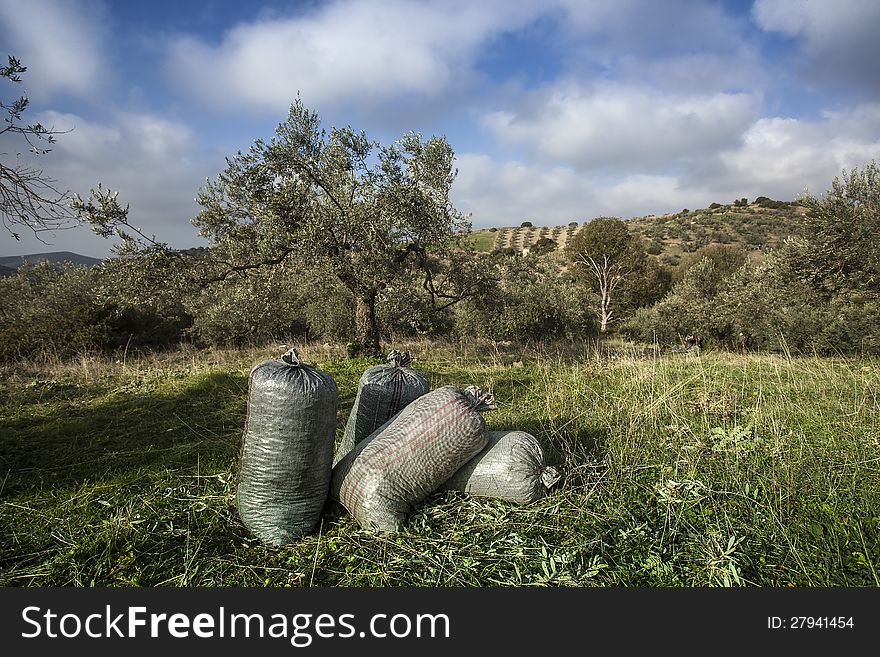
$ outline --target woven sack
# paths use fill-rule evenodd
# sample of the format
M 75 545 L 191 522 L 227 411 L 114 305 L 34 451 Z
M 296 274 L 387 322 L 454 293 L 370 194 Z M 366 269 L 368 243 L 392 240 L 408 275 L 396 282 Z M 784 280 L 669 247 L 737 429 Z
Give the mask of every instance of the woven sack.
M 533 435 L 522 431 L 489 431 L 487 446 L 469 461 L 441 486 L 440 490 L 453 490 L 475 496 L 498 498 L 521 504 L 532 502 L 544 496 L 550 488 L 558 482 L 560 476 L 556 469 L 545 464 L 543 451 L 539 442 Z
M 330 495 L 340 501 L 363 529 L 384 532 L 400 531 L 412 509 L 435 490 L 487 444 L 487 431 L 481 411 L 495 408 L 492 393 L 484 393 L 477 388 L 460 389 L 454 386 L 444 386 L 416 399 L 391 420 L 360 443 L 334 466 Z
M 407 366 L 413 361 L 411 352 L 394 350 L 389 353 L 386 364 L 371 367 L 364 372 L 360 379 L 357 394 L 346 425 L 343 437 L 334 459 L 334 464 L 338 462 L 359 443 L 390 419 L 411 402 L 429 391 L 429 381 L 423 373 Z
M 255 366 L 250 372 L 247 413 L 240 458 L 240 467 L 236 490 L 236 503 L 242 522 L 252 534 L 268 544 L 280 546 L 311 532 L 316 526 L 328 495 L 335 438 L 338 393 L 336 384 L 329 375 L 300 362 L 296 350 L 291 350 L 279 360 L 267 360 Z

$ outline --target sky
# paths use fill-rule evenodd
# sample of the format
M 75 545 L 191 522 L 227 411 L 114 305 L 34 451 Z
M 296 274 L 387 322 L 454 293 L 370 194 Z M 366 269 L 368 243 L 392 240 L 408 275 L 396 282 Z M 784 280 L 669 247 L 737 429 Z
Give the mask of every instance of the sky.
M 0 57 L 15 55 L 28 69 L 19 85 L 0 79 L 0 100 L 7 103 L 24 93 L 31 102 L 24 118 L 64 132 L 38 166 L 61 187 L 86 197 L 99 182 L 130 206 L 130 219 L 145 232 L 180 249 L 207 244 L 191 225 L 198 190 L 222 171 L 226 158 L 247 149 L 254 139 L 271 137 L 298 94 L 307 108 L 318 112 L 325 127 L 350 125 L 385 145 L 410 132 L 445 136 L 455 151 L 458 174 L 451 193 L 455 207 L 469 216 L 474 229 L 521 224 L 560 225 L 601 216 L 631 217 L 679 211 L 760 196 L 792 201 L 807 191 L 820 196 L 842 172 L 880 158 L 880 3 L 876 0 L 534 0 L 412 0 L 214 1 L 0 0 Z M 114 243 L 81 227 L 42 235 L 43 244 L 23 230 L 19 241 L 0 233 L 0 256 L 60 250 L 106 258 Z M 0 134 L 0 152 L 6 163 L 20 145 Z

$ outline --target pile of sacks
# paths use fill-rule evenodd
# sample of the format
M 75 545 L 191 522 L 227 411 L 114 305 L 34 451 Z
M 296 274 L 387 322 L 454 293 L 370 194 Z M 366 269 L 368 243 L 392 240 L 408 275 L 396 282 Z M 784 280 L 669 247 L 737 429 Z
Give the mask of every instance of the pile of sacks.
M 331 376 L 299 361 L 297 350 L 291 350 L 279 360 L 268 360 L 254 367 L 250 373 L 247 412 L 235 498 L 241 519 L 252 534 L 270 545 L 283 545 L 315 530 L 328 495 L 342 503 L 362 528 L 380 532 L 400 531 L 413 508 L 437 490 L 454 490 L 475 496 L 494 497 L 525 504 L 541 497 L 560 479 L 557 471 L 545 464 L 543 452 L 535 437 L 522 431 L 487 431 L 482 412 L 496 408 L 492 394 L 473 387 L 444 386 L 432 391 L 424 374 L 410 367 L 411 352 L 391 351 L 387 365 L 371 366 L 362 376 L 342 440 L 334 458 L 338 389 Z

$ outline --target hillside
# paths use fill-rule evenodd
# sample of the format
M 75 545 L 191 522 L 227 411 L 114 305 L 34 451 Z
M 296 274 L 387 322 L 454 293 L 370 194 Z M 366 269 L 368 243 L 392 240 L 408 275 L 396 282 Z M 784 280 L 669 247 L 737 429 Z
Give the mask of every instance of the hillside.
M 60 252 L 51 252 L 25 255 L 5 256 L 0 256 L 0 267 L 8 268 L 14 271 L 24 262 L 34 263 L 45 260 L 54 263 L 69 262 L 77 265 L 94 266 L 102 261 L 99 259 L 66 251 Z
M 760 196 L 756 201 L 749 203 L 738 202 L 725 205 L 714 203 L 708 208 L 682 211 L 678 213 L 637 217 L 627 220 L 629 228 L 645 240 L 647 252 L 655 256 L 664 264 L 672 266 L 679 264 L 683 256 L 713 243 L 738 245 L 750 252 L 760 254 L 780 244 L 787 237 L 796 233 L 805 209 L 795 202 L 774 201 Z M 574 222 L 566 226 L 503 227 L 474 231 L 470 241 L 477 250 L 486 252 L 513 249 L 519 252 L 533 248 L 542 237 L 552 239 L 557 245 L 556 253 L 559 257 L 582 224 Z

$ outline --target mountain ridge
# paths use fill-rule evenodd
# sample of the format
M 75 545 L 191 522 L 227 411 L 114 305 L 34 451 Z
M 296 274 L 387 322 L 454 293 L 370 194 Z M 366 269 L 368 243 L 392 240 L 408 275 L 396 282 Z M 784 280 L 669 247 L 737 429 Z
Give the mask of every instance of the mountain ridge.
M 13 275 L 18 268 L 25 262 L 34 264 L 44 260 L 53 263 L 69 262 L 77 265 L 94 266 L 102 262 L 102 259 L 86 256 L 68 251 L 54 251 L 48 252 L 22 255 L 0 256 L 0 267 L 11 270 L 11 274 L 5 272 L 0 269 L 0 274 L 4 275 Z

